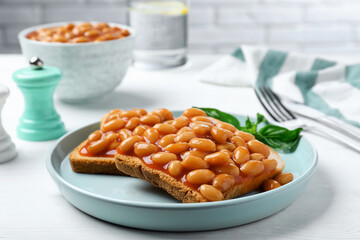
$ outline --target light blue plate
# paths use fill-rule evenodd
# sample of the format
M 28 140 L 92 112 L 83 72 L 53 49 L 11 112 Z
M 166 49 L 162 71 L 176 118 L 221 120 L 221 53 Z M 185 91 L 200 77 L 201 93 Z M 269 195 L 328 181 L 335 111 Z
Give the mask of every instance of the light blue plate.
M 280 154 L 286 164 L 285 171 L 294 173 L 294 180 L 286 185 L 271 191 L 259 193 L 255 192 L 230 200 L 217 202 L 182 204 L 163 191 L 142 180 L 126 176 L 96 175 L 74 173 L 71 169 L 68 157 L 69 153 L 91 133 L 99 128 L 99 123 L 95 123 L 69 133 L 58 140 L 47 156 L 47 167 L 51 175 L 58 185 L 61 192 L 68 201 L 83 212 L 100 219 L 113 223 L 125 226 L 144 229 L 166 231 L 194 231 L 218 229 L 241 225 L 265 218 L 280 211 L 296 200 L 303 191 L 316 168 L 318 159 L 316 150 L 306 139 L 302 138 L 296 151 L 290 154 Z M 245 117 L 237 116 L 242 122 Z

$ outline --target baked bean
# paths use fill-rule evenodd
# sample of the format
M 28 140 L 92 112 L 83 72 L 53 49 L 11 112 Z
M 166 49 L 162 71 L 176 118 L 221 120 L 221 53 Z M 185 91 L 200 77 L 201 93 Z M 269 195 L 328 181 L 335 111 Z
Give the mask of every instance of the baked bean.
M 116 131 L 120 129 L 125 125 L 125 121 L 122 119 L 116 119 L 112 120 L 108 122 L 103 125 L 103 129 L 102 130 L 103 132 Z
M 142 124 L 143 124 L 147 125 L 152 126 L 156 124 L 161 122 L 161 120 L 158 116 L 154 115 L 145 115 L 140 118 Z
M 229 162 L 230 158 L 228 154 L 224 152 L 217 152 L 207 155 L 204 159 L 211 165 L 221 165 L 225 164 Z
M 187 156 L 182 162 L 182 166 L 186 168 L 191 170 L 200 169 L 205 169 L 209 168 L 209 163 L 201 158 L 194 156 Z
M 227 138 L 227 134 L 225 133 L 224 129 L 219 128 L 217 127 L 213 127 L 211 130 L 211 135 L 217 143 L 222 144 L 226 143 Z
M 195 108 L 190 108 L 188 109 L 183 112 L 183 116 L 190 118 L 197 116 L 207 116 L 205 112 L 203 110 Z
M 159 123 L 154 126 L 154 127 L 157 131 L 163 134 L 172 134 L 177 132 L 177 129 L 172 125 L 167 124 L 163 123 Z
M 181 158 L 184 159 L 188 156 L 193 156 L 198 157 L 204 159 L 207 154 L 208 153 L 197 150 L 190 150 L 192 151 L 188 151 L 181 153 Z
M 243 146 L 241 147 L 246 147 L 246 143 L 241 137 L 237 136 L 233 136 L 230 140 L 231 142 L 235 144 L 236 147 Z
M 103 130 L 104 125 L 107 121 L 109 116 L 109 114 L 105 114 L 101 119 L 100 126 L 100 130 Z
M 190 132 L 188 131 L 193 132 L 192 128 L 188 127 L 184 127 L 182 128 L 179 130 L 178 130 L 177 134 L 180 134 L 184 132 Z
M 151 156 L 151 160 L 156 163 L 159 164 L 163 165 L 169 163 L 170 161 L 177 160 L 177 156 L 174 154 L 173 153 L 159 152 L 160 153 L 155 153 L 155 154 Z
M 257 160 L 261 161 L 265 159 L 264 155 L 263 155 L 259 153 L 254 153 L 250 154 L 250 159 L 253 160 Z
M 144 142 L 140 142 L 135 145 L 134 150 L 135 154 L 140 157 L 148 156 L 158 151 L 158 147 L 156 145 L 149 143 Z
M 72 42 L 77 43 L 83 43 L 88 42 L 88 39 L 84 37 L 80 36 L 78 37 L 77 37 L 73 39 L 72 38 Z
M 140 123 L 140 119 L 137 117 L 133 117 L 130 119 L 129 120 L 125 126 L 126 129 L 132 130 L 137 127 Z
M 109 115 L 118 114 L 119 114 L 123 111 L 120 109 L 114 109 L 110 111 L 109 114 Z
M 87 29 L 82 28 L 79 26 L 75 26 L 75 27 L 72 31 L 72 33 L 76 36 L 80 36 L 82 37 L 84 33 Z M 75 39 L 74 37 L 73 41 Z
M 107 122 L 112 120 L 119 119 L 119 115 L 117 114 L 113 114 L 109 116 L 107 120 Z
M 65 25 L 65 27 L 66 29 L 71 31 L 75 26 L 73 23 L 69 23 Z
M 248 142 L 247 141 L 248 147 L 251 153 L 261 153 L 267 159 L 270 154 L 270 150 L 268 146 L 257 140 L 252 140 Z
M 91 29 L 87 31 L 84 33 L 85 38 L 86 37 L 96 37 L 100 35 L 100 31 L 97 29 Z
M 131 111 L 134 111 L 138 113 L 142 116 L 147 115 L 147 111 L 144 109 L 134 109 Z
M 234 133 L 226 129 L 224 129 L 225 132 L 227 136 L 228 139 L 229 137 L 229 139 L 233 137 L 234 135 Z
M 234 177 L 239 176 L 240 172 L 239 166 L 238 168 L 235 164 L 229 163 L 228 164 L 216 166 L 212 167 L 212 170 L 216 173 L 225 173 L 229 174 Z
M 107 133 L 105 137 L 110 141 L 108 142 L 112 142 L 118 139 L 119 138 L 119 134 L 117 133 L 109 133 L 108 135 Z
M 70 42 L 71 39 L 75 37 L 74 33 L 73 35 L 72 32 L 66 32 L 68 33 L 64 33 L 66 34 L 64 35 L 68 42 Z M 50 40 L 51 42 L 51 39 Z
M 224 149 L 231 151 L 235 151 L 233 150 L 237 147 L 232 143 L 227 143 L 223 144 L 219 144 L 216 146 L 216 150 L 219 151 L 223 150 Z
M 120 144 L 122 142 L 114 141 L 116 142 L 111 142 L 108 148 L 108 150 L 112 150 L 117 149 L 117 148 Z
M 211 128 L 215 126 L 214 125 L 210 123 L 201 121 L 192 121 L 194 122 L 190 122 L 189 127 L 193 128 L 195 126 L 199 124 L 205 125 Z
M 195 133 L 191 131 L 187 131 L 183 132 L 177 135 L 174 140 L 176 142 L 188 142 L 192 139 L 196 137 Z
M 121 129 L 119 132 L 119 137 L 121 141 L 123 141 L 129 137 L 132 136 L 132 132 L 130 130 L 126 129 Z
M 224 122 L 219 122 L 221 123 L 217 123 L 216 126 L 220 128 L 228 130 L 234 133 L 237 129 L 236 127 L 228 123 Z
M 222 173 L 213 178 L 212 182 L 212 186 L 213 186 L 222 192 L 224 192 L 226 191 L 235 185 L 236 182 L 234 177 L 231 175 L 224 173 Z
M 93 142 L 89 145 L 88 144 L 87 148 L 86 148 L 89 153 L 94 155 L 102 152 L 106 150 L 109 144 L 109 140 L 106 138 L 105 138 L 97 141 Z
M 155 112 L 160 113 L 164 119 L 165 120 L 172 120 L 174 119 L 173 114 L 172 112 L 167 109 L 163 108 L 162 109 L 158 109 L 153 112 Z
M 151 115 L 155 115 L 159 117 L 161 123 L 162 122 L 165 120 L 163 116 L 158 112 L 154 112 L 156 111 L 149 113 Z
M 211 182 L 214 177 L 215 177 L 215 173 L 208 169 L 198 169 L 192 171 L 187 174 L 186 179 L 189 182 L 193 184 L 203 184 Z
M 61 27 L 56 28 L 55 31 L 57 34 L 62 35 L 66 33 L 67 31 L 67 29 L 63 26 L 59 26 Z
M 180 142 L 182 143 L 175 143 L 167 145 L 164 149 L 164 150 L 175 154 L 179 154 L 183 152 L 188 150 L 190 147 L 188 143 L 184 143 Z
M 95 42 L 99 42 L 106 41 L 106 39 L 102 36 L 101 36 L 97 38 L 96 37 Z
M 256 176 L 260 174 L 264 171 L 264 165 L 261 161 L 253 160 L 249 160 L 241 165 L 240 170 L 247 175 L 252 176 Z
M 199 136 L 203 136 L 208 134 L 211 130 L 211 126 L 210 128 L 207 124 L 204 123 L 196 122 L 196 124 L 194 124 L 190 127 L 192 128 L 194 133 Z
M 101 29 L 102 33 L 107 33 L 111 32 L 112 29 L 109 27 L 105 27 Z
M 268 179 L 266 180 L 265 180 L 262 186 L 264 191 L 267 191 L 275 189 L 279 187 L 281 187 L 281 186 L 276 180 L 272 179 Z
M 202 116 L 197 116 L 190 119 L 192 120 L 190 121 L 194 122 L 196 121 L 205 122 L 209 123 L 213 125 L 214 123 L 210 118 Z
M 148 141 L 149 142 L 153 144 L 157 142 L 159 140 L 160 136 L 159 132 L 155 129 L 154 128 L 150 128 L 146 130 L 143 135 Z
M 189 141 L 190 147 L 195 148 L 201 151 L 208 152 L 214 152 L 216 149 L 216 144 L 212 141 L 208 139 L 200 138 L 194 138 Z
M 92 24 L 89 22 L 84 22 L 80 24 L 79 27 L 85 28 L 88 29 L 92 27 Z
M 206 198 L 207 200 L 212 201 L 220 201 L 224 199 L 224 197 L 222 193 L 219 190 L 212 186 L 207 184 L 202 184 L 199 189 L 202 196 Z
M 275 180 L 281 185 L 284 185 L 292 181 L 294 177 L 292 173 L 286 172 L 287 173 L 282 173 L 277 175 L 274 179 Z
M 101 22 L 97 24 L 96 27 L 96 28 L 100 29 L 105 28 L 109 28 L 110 27 L 107 23 L 103 22 Z
M 222 152 L 223 152 L 229 155 L 230 159 L 233 155 L 233 152 L 230 151 L 226 149 L 223 149 L 219 151 Z
M 162 123 L 173 125 L 174 120 L 166 120 Z
M 96 141 L 102 138 L 102 133 L 98 130 L 95 131 L 88 136 L 88 141 L 91 142 Z
M 161 138 L 158 143 L 162 148 L 164 148 L 170 144 L 174 143 L 174 139 L 176 136 L 176 134 L 170 134 L 168 135 L 167 135 Z
M 235 135 L 239 136 L 246 142 L 253 140 L 255 140 L 255 138 L 252 134 L 238 130 L 236 132 L 235 130 Z
M 234 160 L 237 164 L 241 164 L 249 160 L 250 160 L 250 154 L 247 148 L 240 146 L 235 149 L 233 153 Z
M 105 41 L 110 40 L 116 39 L 115 38 L 115 37 L 113 33 L 109 32 L 110 33 L 107 33 L 103 35 L 102 36 L 102 37 Z
M 62 42 L 63 43 L 67 41 L 68 40 L 64 37 L 66 36 L 55 34 L 53 37 L 52 41 L 55 42 Z
M 168 170 L 170 175 L 175 177 L 180 175 L 182 172 L 182 166 L 181 161 L 177 160 L 174 160 L 173 162 L 172 160 L 168 166 Z
M 133 130 L 133 135 L 135 135 L 142 136 L 146 130 L 147 128 L 146 126 L 142 125 L 138 126 Z
M 128 118 L 139 117 L 137 118 L 141 117 L 140 113 L 139 113 L 135 111 L 124 111 L 120 113 L 121 118 L 122 117 Z
M 176 118 L 173 123 L 174 126 L 178 129 L 180 129 L 184 127 L 189 126 L 190 121 L 187 117 L 181 116 L 177 118 Z
M 266 170 L 272 172 L 273 170 L 274 172 L 277 167 L 277 161 L 274 159 L 266 159 L 262 160 L 262 162 L 263 163 Z
M 126 153 L 130 151 L 134 147 L 135 143 L 142 141 L 143 141 L 143 138 L 139 136 L 132 136 L 122 141 L 118 148 L 118 150 L 122 153 Z

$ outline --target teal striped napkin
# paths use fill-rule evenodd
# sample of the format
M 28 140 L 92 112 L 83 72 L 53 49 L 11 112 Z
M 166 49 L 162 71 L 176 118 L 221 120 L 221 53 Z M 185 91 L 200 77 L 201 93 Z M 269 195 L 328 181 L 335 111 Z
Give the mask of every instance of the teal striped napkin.
M 338 118 L 354 125 L 360 127 L 360 64 L 352 65 L 344 65 L 336 62 L 308 56 L 303 54 L 285 52 L 250 46 L 243 46 L 236 50 L 229 56 L 224 57 L 217 62 L 206 68 L 199 76 L 200 81 L 216 84 L 235 86 L 268 86 L 281 95 L 317 109 L 324 113 Z

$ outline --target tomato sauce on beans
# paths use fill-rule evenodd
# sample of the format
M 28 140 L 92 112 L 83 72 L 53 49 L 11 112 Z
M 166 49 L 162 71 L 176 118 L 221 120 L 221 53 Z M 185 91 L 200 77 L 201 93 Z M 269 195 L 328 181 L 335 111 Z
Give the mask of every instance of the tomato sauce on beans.
M 142 160 L 145 165 L 168 174 L 192 189 L 197 191 L 210 201 L 222 200 L 224 192 L 234 186 L 253 179 L 263 174 L 271 175 L 276 171 L 277 161 L 273 159 L 268 159 L 270 148 L 254 139 L 252 135 L 239 131 L 231 125 L 206 116 L 206 113 L 199 109 L 190 108 L 185 111 L 183 115 L 175 119 L 170 111 L 166 109 L 160 109 L 149 113 L 142 109 L 136 109 L 129 111 L 113 110 L 103 117 L 100 129 L 90 134 L 86 143 L 79 152 L 82 156 L 113 157 L 117 153 L 137 157 Z M 288 173 L 284 175 L 278 175 L 279 182 L 287 183 L 293 179 Z M 201 124 L 207 127 L 207 131 L 196 131 L 195 126 Z M 265 190 L 275 189 L 267 183 Z M 245 136 L 244 140 L 241 136 Z
M 26 38 L 37 41 L 46 42 L 73 43 L 99 42 L 120 39 L 126 37 L 130 35 L 130 33 L 127 29 L 123 29 L 116 26 L 110 26 L 109 24 L 102 22 L 94 24 L 86 22 L 76 25 L 71 22 L 65 25 L 52 27 L 48 28 L 41 28 L 27 34 Z

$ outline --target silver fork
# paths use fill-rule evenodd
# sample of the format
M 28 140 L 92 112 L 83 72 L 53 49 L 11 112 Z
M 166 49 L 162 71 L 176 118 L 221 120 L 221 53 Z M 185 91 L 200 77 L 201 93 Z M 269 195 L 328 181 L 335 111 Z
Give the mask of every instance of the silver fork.
M 328 137 L 332 140 L 338 141 L 360 152 L 360 142 L 333 130 L 334 129 L 325 128 L 320 125 L 311 125 L 297 118 L 296 115 L 283 105 L 279 97 L 268 87 L 259 87 L 255 89 L 256 95 L 260 102 L 263 107 L 273 120 L 279 123 L 285 127 L 292 129 L 300 127 L 307 131 L 314 132 Z

